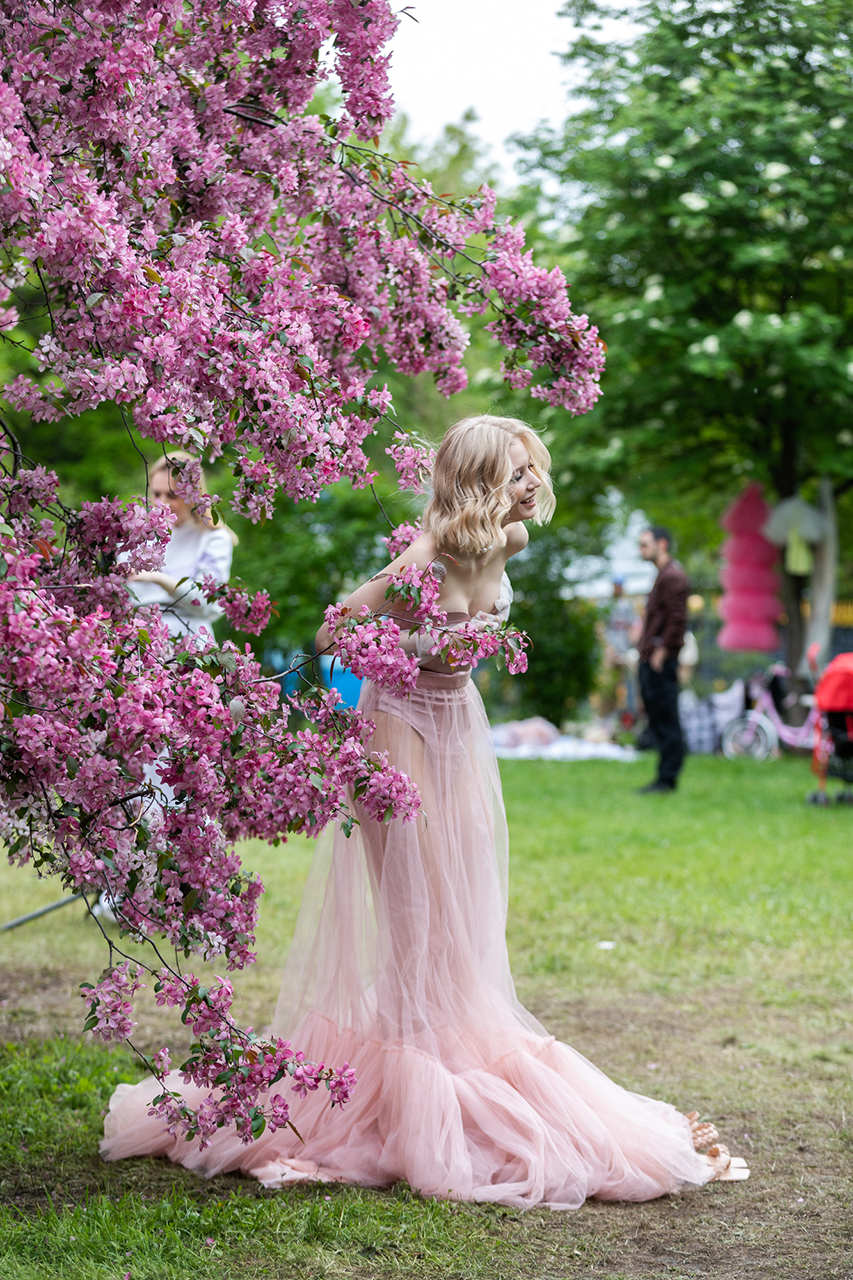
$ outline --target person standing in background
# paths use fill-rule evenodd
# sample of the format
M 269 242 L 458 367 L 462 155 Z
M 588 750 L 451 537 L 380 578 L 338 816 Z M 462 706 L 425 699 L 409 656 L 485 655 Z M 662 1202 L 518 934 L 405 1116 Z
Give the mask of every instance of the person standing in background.
M 162 571 L 142 571 L 130 579 L 130 590 L 138 604 L 158 606 L 171 635 L 179 637 L 205 630 L 210 633 L 223 611 L 218 604 L 208 602 L 197 584 L 208 575 L 220 583 L 226 583 L 230 577 L 232 556 L 236 537 L 224 523 L 214 525 L 210 517 L 204 518 L 172 490 L 173 463 L 188 461 L 191 455 L 180 451 L 172 451 L 165 457 L 160 457 L 148 470 L 148 491 L 150 500 L 166 502 L 175 517 L 175 525 L 165 551 Z
M 633 601 L 624 594 L 624 580 L 620 577 L 614 577 L 612 581 L 613 593 L 605 624 L 605 639 L 615 652 L 619 659 L 623 660 L 631 646 L 631 629 L 634 621 L 635 613 Z
M 177 470 L 174 464 L 191 460 L 191 454 L 174 450 L 162 456 L 147 469 L 147 497 L 167 504 L 176 519 L 165 551 L 162 570 L 138 572 L 127 580 L 128 589 L 136 605 L 157 607 L 173 641 L 202 632 L 212 636 L 213 625 L 223 612 L 219 605 L 208 601 L 198 585 L 208 575 L 219 583 L 226 583 L 230 577 L 233 549 L 237 541 L 236 535 L 222 522 L 214 525 L 209 515 L 203 517 L 174 491 L 172 482 Z M 113 924 L 120 924 L 117 914 L 122 900 L 104 890 L 93 908 L 93 914 Z M 172 799 L 172 787 L 162 781 L 157 766 L 148 763 L 145 767 L 145 780 L 156 788 L 162 799 Z
M 647 600 L 643 629 L 639 644 L 639 683 L 649 722 L 660 753 L 657 779 L 638 790 L 642 794 L 673 792 L 676 787 L 684 756 L 684 746 L 678 708 L 678 656 L 684 642 L 687 616 L 688 578 L 682 566 L 671 555 L 672 536 L 663 526 L 654 525 L 644 531 L 639 538 L 640 557 L 656 565 L 658 575 Z

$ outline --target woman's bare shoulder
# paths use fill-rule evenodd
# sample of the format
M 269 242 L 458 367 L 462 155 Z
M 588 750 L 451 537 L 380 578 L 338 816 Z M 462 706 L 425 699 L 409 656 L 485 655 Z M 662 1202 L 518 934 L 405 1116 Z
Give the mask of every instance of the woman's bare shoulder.
M 505 530 L 506 536 L 506 541 L 507 559 L 521 551 L 527 546 L 529 539 L 529 533 L 527 528 L 520 520 L 507 526 Z
M 388 570 L 393 570 L 414 564 L 420 568 L 424 568 L 437 558 L 438 552 L 433 534 L 429 532 L 423 532 L 388 566 Z

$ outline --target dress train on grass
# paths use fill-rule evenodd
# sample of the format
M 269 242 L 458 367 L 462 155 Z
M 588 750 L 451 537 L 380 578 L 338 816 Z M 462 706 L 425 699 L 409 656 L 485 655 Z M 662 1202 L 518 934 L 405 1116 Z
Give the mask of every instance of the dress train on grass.
M 517 1000 L 506 950 L 508 839 L 498 771 L 482 701 L 468 673 L 421 672 L 416 691 L 403 700 L 365 681 L 359 710 L 378 727 L 372 743 L 418 783 L 425 807 L 417 822 L 378 824 L 364 817 L 348 839 L 339 828 L 324 834 L 317 845 L 272 1028 L 315 1061 L 354 1066 L 359 1080 L 349 1105 L 331 1110 L 325 1089 L 293 1107 L 293 1119 L 304 1142 L 285 1128 L 245 1146 L 232 1130 L 219 1130 L 206 1150 L 169 1134 L 160 1119 L 146 1115 L 158 1082 L 119 1086 L 110 1104 L 101 1151 L 108 1161 L 136 1155 L 162 1155 L 207 1175 L 240 1170 L 273 1187 L 308 1178 L 381 1186 L 403 1179 L 421 1194 L 526 1207 L 578 1208 L 586 1198 L 643 1201 L 710 1180 L 720 1169 L 695 1152 L 690 1121 L 669 1105 L 626 1091 L 576 1051 L 552 1038 Z M 175 1075 L 169 1083 L 194 1104 L 202 1095 Z

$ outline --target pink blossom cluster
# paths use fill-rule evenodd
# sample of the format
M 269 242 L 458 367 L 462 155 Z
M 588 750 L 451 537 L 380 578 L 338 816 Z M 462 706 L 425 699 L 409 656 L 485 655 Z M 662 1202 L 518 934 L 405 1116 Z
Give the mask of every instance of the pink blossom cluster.
M 390 556 L 395 558 L 408 548 L 421 534 L 423 530 L 419 523 L 402 522 L 392 530 L 391 534 L 383 537 Z
M 265 590 L 261 590 L 251 595 L 245 589 L 229 584 L 220 583 L 208 575 L 200 584 L 207 600 L 220 603 L 226 617 L 234 629 L 244 633 L 258 635 L 267 627 L 273 608 L 273 603 Z
M 130 1036 L 135 1025 L 130 1016 L 133 1010 L 133 997 L 138 990 L 145 985 L 141 980 L 141 971 L 138 965 L 132 974 L 128 959 L 103 975 L 97 984 L 81 983 L 81 996 L 90 1008 L 85 1027 L 104 1041 L 125 1040 Z
M 432 641 L 431 651 L 452 667 L 477 666 L 480 661 L 493 657 L 498 660 L 498 666 L 505 664 L 510 674 L 518 674 L 527 671 L 527 657 L 525 651 L 527 638 L 525 634 L 507 623 L 496 625 L 485 616 L 477 617 L 466 623 L 458 623 L 448 627 L 434 626 L 429 627 L 429 637 Z
M 571 311 L 565 278 L 558 266 L 549 271 L 535 265 L 530 251 L 524 251 L 524 235 L 522 227 L 508 223 L 499 228 L 485 258 L 484 276 L 499 298 L 499 316 L 486 327 L 508 352 L 501 366 L 503 377 L 514 390 L 529 387 L 537 369 L 548 370 L 543 380 L 531 388 L 531 395 L 550 404 L 570 408 L 575 414 L 590 410 L 600 395 L 599 381 L 604 365 L 606 347 L 586 315 L 575 316 Z
M 193 974 L 179 975 L 164 968 L 154 976 L 157 1004 L 183 1008 L 184 1018 L 195 1036 L 189 1057 L 180 1070 L 183 1082 L 215 1090 L 194 1112 L 185 1106 L 178 1094 L 167 1087 L 154 1101 L 149 1114 L 164 1116 L 172 1132 L 181 1132 L 198 1139 L 201 1147 L 207 1146 L 214 1130 L 232 1123 L 244 1142 L 253 1141 L 267 1126 L 273 1131 L 290 1123 L 290 1104 L 282 1095 L 269 1093 L 279 1081 L 292 1078 L 291 1092 L 302 1098 L 324 1085 L 329 1091 L 332 1106 L 346 1104 L 357 1082 L 355 1071 L 346 1062 L 337 1070 L 307 1060 L 303 1051 L 294 1051 L 290 1042 L 279 1039 L 274 1042 L 258 1037 L 250 1028 L 241 1031 L 229 1013 L 234 996 L 230 981 L 217 977 L 213 986 L 203 986 Z M 149 1063 L 166 1087 L 169 1059 L 164 1050 Z
M 196 1140 L 200 1149 L 206 1148 L 217 1130 L 232 1125 L 244 1144 L 254 1141 L 268 1128 L 270 1132 L 291 1125 L 291 1102 L 279 1092 L 271 1092 L 280 1080 L 295 1079 L 290 1091 L 301 1098 L 323 1086 L 329 1091 L 331 1107 L 346 1105 L 357 1083 L 356 1073 L 346 1062 L 338 1070 L 309 1062 L 301 1052 L 295 1053 L 288 1041 L 264 1041 L 249 1030 L 213 1049 L 199 1041 L 192 1046 L 192 1055 L 182 1072 L 185 1083 L 192 1081 L 200 1087 L 214 1090 L 194 1109 L 188 1107 L 177 1090 L 168 1087 L 170 1082 L 160 1076 L 165 1090 L 153 1099 L 148 1114 L 164 1119 L 170 1132 Z
M 328 606 L 325 614 L 326 624 L 335 638 L 334 649 L 343 664 L 360 678 L 368 678 L 378 685 L 390 688 L 397 696 L 404 696 L 416 687 L 418 671 L 417 657 L 405 652 L 400 644 L 401 628 L 393 619 L 372 613 L 368 606 L 364 606 L 356 613 L 343 604 Z
M 177 976 L 164 969 L 158 973 L 155 989 L 158 1006 L 180 1007 L 184 1010 L 183 1019 L 198 1039 L 218 1030 L 226 1023 L 233 1001 L 233 989 L 230 980 L 217 976 L 214 984 L 208 987 L 202 986 L 194 975 Z
M 431 476 L 437 451 L 429 446 L 422 444 L 406 433 L 399 431 L 394 434 L 394 443 L 385 450 L 394 462 L 402 487 L 422 493 Z
M 387 612 L 372 612 L 366 604 L 356 613 L 345 605 L 330 606 L 326 612 L 327 625 L 334 638 L 333 649 L 344 665 L 358 676 L 390 689 L 396 696 L 405 697 L 417 684 L 419 662 L 417 654 L 406 652 L 401 643 L 404 630 L 419 637 L 419 654 L 436 655 L 452 667 L 475 667 L 484 659 L 494 657 L 513 675 L 527 670 L 526 635 L 506 622 L 499 624 L 490 615 L 482 614 L 467 622 L 448 624 L 447 614 L 438 604 L 443 576 L 435 572 L 437 566 L 429 565 L 423 569 L 409 565 L 388 576 L 386 596 L 389 602 Z
M 390 405 L 387 389 L 368 386 L 383 352 L 405 374 L 433 371 L 447 395 L 464 387 L 465 333 L 451 306 L 451 285 L 464 312 L 495 310 L 494 332 L 507 349 L 506 376 L 516 386 L 540 369 L 548 374 L 535 393 L 580 413 L 594 403 L 603 354 L 594 329 L 571 313 L 563 277 L 533 265 L 519 228 L 496 221 L 494 193 L 486 188 L 463 200 L 438 197 L 404 165 L 364 144 L 390 118 L 386 45 L 398 22 L 385 0 L 244 0 L 240 4 L 201 0 L 190 9 L 174 0 L 152 9 L 146 0 L 92 0 L 83 17 L 71 0 L 23 4 L 0 15 L 8 74 L 0 86 L 0 221 L 10 256 L 0 290 L 12 305 L 28 275 L 41 281 L 52 325 L 33 354 L 42 374 L 21 374 L 5 391 L 16 408 L 50 420 L 110 401 L 131 406 L 137 428 L 151 439 L 236 459 L 237 505 L 254 519 L 270 512 L 277 489 L 314 500 L 323 485 L 345 476 L 363 484 L 369 475 L 363 440 Z M 344 89 L 344 114 L 326 118 L 305 111 L 319 84 L 333 70 Z M 398 440 L 393 447 L 407 483 L 424 482 L 415 447 Z M 207 502 L 190 467 L 179 483 L 198 506 Z M 332 62 L 322 55 L 332 36 Z
M 421 570 L 416 564 L 411 564 L 388 576 L 385 596 L 390 601 L 399 601 L 414 623 L 430 621 L 433 625 L 442 626 L 446 621 L 446 613 L 438 607 L 438 599 L 445 574 L 443 565 L 437 565 L 441 572 L 435 572 L 432 564 Z
M 349 1100 L 357 1082 L 357 1077 L 355 1071 L 348 1063 L 344 1063 L 341 1069 L 334 1072 L 328 1082 L 328 1086 L 333 1104 L 343 1105 Z

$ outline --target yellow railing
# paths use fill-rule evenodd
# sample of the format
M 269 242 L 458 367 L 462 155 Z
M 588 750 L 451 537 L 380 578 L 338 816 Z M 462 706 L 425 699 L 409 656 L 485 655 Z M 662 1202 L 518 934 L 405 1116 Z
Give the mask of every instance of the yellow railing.
M 853 627 L 853 600 L 842 600 L 834 603 L 831 615 L 831 625 L 842 627 Z M 800 606 L 802 618 L 810 618 L 810 601 L 802 600 Z M 717 613 L 717 608 L 721 595 L 710 596 L 710 603 L 713 611 Z M 785 614 L 781 613 L 778 620 L 779 624 L 786 624 L 788 620 Z M 689 603 L 691 615 L 701 612 L 701 608 L 697 608 Z
M 832 626 L 853 627 L 853 600 L 836 601 L 832 608 L 831 621 Z M 804 618 L 810 617 L 810 601 L 801 601 L 801 613 Z

